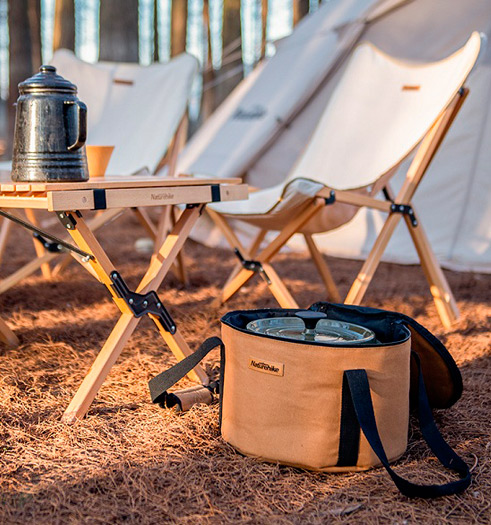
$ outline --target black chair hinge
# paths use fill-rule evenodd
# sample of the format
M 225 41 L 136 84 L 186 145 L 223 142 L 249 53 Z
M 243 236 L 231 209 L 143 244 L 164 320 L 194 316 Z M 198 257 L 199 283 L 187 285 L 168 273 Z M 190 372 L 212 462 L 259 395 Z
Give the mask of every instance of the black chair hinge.
M 155 291 L 151 291 L 145 294 L 141 294 L 130 291 L 122 276 L 116 271 L 110 272 L 110 278 L 116 293 L 120 298 L 124 300 L 134 316 L 138 318 L 148 314 L 156 316 L 163 329 L 172 334 L 175 334 L 177 328 L 176 324 L 162 303 Z
M 265 280 L 268 285 L 270 285 L 271 281 L 269 277 L 263 267 L 261 261 L 250 260 L 246 260 L 242 255 L 240 251 L 235 247 L 234 251 L 244 269 L 257 273 Z
M 392 213 L 400 213 L 408 216 L 413 227 L 417 227 L 418 226 L 418 222 L 414 212 L 411 206 L 410 205 L 406 205 L 394 203 L 392 203 L 390 209 Z
M 329 205 L 334 204 L 336 200 L 335 191 L 331 189 L 329 197 L 325 198 L 324 197 L 325 203 L 325 205 Z

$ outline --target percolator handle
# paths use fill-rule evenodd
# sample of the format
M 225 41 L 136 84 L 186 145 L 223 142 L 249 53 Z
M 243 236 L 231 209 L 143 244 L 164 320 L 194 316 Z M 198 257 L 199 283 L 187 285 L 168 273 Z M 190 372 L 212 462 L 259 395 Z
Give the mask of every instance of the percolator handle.
M 73 101 L 66 101 L 65 104 L 72 106 L 77 105 L 76 130 L 76 141 L 67 148 L 70 152 L 81 148 L 85 144 L 87 136 L 87 106 L 82 102 L 78 100 Z

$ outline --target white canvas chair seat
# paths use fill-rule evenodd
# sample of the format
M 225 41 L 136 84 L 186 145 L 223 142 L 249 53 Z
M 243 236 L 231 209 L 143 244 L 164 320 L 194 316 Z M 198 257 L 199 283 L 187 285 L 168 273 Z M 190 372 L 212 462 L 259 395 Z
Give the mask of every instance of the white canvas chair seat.
M 281 231 L 278 237 L 285 236 L 285 242 L 296 232 L 311 234 L 328 231 L 350 220 L 359 206 L 367 205 L 391 213 L 402 210 L 408 215 L 412 196 L 459 109 L 465 95 L 463 86 L 479 55 L 482 37 L 474 32 L 465 45 L 446 59 L 430 64 L 415 64 L 398 61 L 380 51 L 370 44 L 361 44 L 355 50 L 335 91 L 330 99 L 308 144 L 285 182 L 275 187 L 251 193 L 250 199 L 232 207 L 216 205 L 214 209 L 223 219 L 234 218 L 258 226 L 264 231 L 271 230 Z M 408 171 L 406 180 L 397 197 L 390 196 L 389 180 L 399 166 L 418 146 L 413 163 Z M 319 197 L 328 198 L 332 189 L 337 196 L 335 204 L 316 211 L 312 208 Z M 374 194 L 383 189 L 401 208 L 390 209 L 391 203 L 374 200 Z M 285 306 L 292 306 L 295 301 L 283 289 L 280 297 L 286 298 Z M 255 244 L 253 252 L 257 251 L 264 235 L 263 231 Z M 295 231 L 291 231 L 293 222 L 302 214 L 305 220 L 297 220 Z M 266 263 L 278 250 L 270 249 Z M 425 244 L 425 250 L 430 250 L 426 239 L 417 241 Z M 307 241 L 312 252 L 314 244 L 311 238 Z M 423 236 L 422 228 L 418 226 L 417 236 Z M 228 239 L 238 243 L 228 231 Z M 387 241 L 391 234 L 387 228 Z M 313 211 L 308 215 L 309 204 Z
M 70 50 L 62 49 L 55 52 L 52 61 L 59 73 L 78 86 L 78 96 L 88 106 L 88 144 L 115 146 L 107 171 L 107 175 L 129 175 L 146 168 L 151 173 L 155 172 L 164 156 L 185 113 L 192 83 L 198 68 L 197 60 L 190 55 L 183 54 L 166 63 L 143 66 L 136 64 L 101 62 L 94 64 L 89 64 L 79 59 Z
M 270 188 L 251 192 L 248 200 L 234 203 L 217 203 L 209 207 L 226 217 L 241 220 L 260 228 L 265 228 L 271 231 L 280 231 L 292 216 L 297 214 L 312 203 L 319 191 L 325 187 L 322 183 L 306 179 L 295 179 L 284 184 L 280 184 Z M 328 209 L 322 210 L 311 219 L 300 231 L 312 234 L 334 229 L 350 220 L 356 213 L 358 208 L 345 204 L 337 203 Z

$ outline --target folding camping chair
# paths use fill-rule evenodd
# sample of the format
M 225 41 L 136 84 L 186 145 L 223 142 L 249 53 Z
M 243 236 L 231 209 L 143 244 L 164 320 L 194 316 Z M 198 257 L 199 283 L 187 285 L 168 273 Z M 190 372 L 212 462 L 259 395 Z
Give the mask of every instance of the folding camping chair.
M 269 262 L 295 233 L 303 233 L 313 258 L 333 299 L 338 300 L 337 290 L 328 268 L 313 240 L 312 234 L 328 231 L 348 222 L 362 205 L 388 213 L 384 226 L 345 300 L 349 304 L 360 304 L 397 224 L 403 217 L 416 249 L 442 322 L 447 327 L 458 318 L 459 312 L 450 288 L 434 254 L 412 203 L 413 196 L 468 93 L 464 84 L 478 57 L 481 45 L 481 35 L 473 33 L 464 47 L 446 59 L 435 63 L 416 65 L 397 61 L 366 42 L 356 48 L 338 85 L 323 113 L 309 144 L 285 182 L 275 187 L 252 192 L 248 201 L 232 204 L 218 204 L 208 208 L 209 213 L 222 230 L 241 262 L 231 275 L 217 301 L 225 302 L 257 273 L 262 277 L 281 306 L 294 308 L 298 305 Z M 259 227 L 259 232 L 249 251 L 243 246 L 229 221 L 234 219 Z M 415 152 L 402 187 L 394 194 L 389 182 L 404 159 Z M 268 231 L 278 231 L 278 235 L 260 252 Z
M 186 139 L 187 127 L 186 109 L 192 83 L 197 70 L 197 60 L 185 53 L 167 63 L 144 66 L 134 64 L 103 62 L 89 64 L 79 59 L 69 50 L 62 49 L 55 52 L 52 61 L 59 73 L 77 85 L 79 98 L 88 105 L 88 144 L 113 145 L 115 148 L 107 169 L 108 175 L 129 175 L 145 172 L 153 174 L 165 167 L 167 176 L 175 176 L 177 156 Z M 61 272 L 72 259 L 69 254 L 65 254 L 60 263 L 52 270 L 49 263 L 59 256 L 53 245 L 39 238 L 33 240 L 38 257 L 5 279 L 0 284 L 0 294 L 40 268 L 46 278 Z M 143 207 L 133 210 L 157 246 L 161 245 L 174 219 L 173 207 L 165 206 L 156 227 Z M 108 223 L 120 214 L 122 210 L 112 209 L 101 213 L 88 223 L 93 232 Z M 11 221 L 5 220 L 0 231 L 0 259 L 3 254 L 12 225 Z M 176 262 L 177 274 L 182 281 L 187 280 L 181 252 Z M 38 227 L 38 220 L 33 210 L 26 209 L 27 219 Z

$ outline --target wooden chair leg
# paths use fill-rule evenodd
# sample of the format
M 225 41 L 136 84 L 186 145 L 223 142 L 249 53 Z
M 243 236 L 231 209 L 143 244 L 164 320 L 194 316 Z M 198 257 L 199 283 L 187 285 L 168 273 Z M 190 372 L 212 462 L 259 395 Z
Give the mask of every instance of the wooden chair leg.
M 265 237 L 269 230 L 262 229 L 258 234 L 254 240 L 248 252 L 250 255 L 250 257 L 254 257 L 257 253 Z M 242 268 L 240 262 L 235 265 L 226 282 L 224 286 L 226 286 L 232 281 Z
M 178 278 L 183 285 L 186 286 L 189 284 L 188 272 L 187 271 L 185 253 L 185 247 L 184 245 L 177 255 L 176 262 L 174 270 Z M 172 225 L 174 226 L 178 219 L 178 208 L 173 205 L 171 215 Z
M 14 333 L 2 319 L 0 319 L 0 339 L 6 344 L 11 347 L 15 347 L 19 345 L 19 341 L 17 337 Z
M 273 295 L 279 304 L 283 308 L 299 308 L 298 304 L 292 296 L 281 279 L 277 273 L 271 265 L 267 263 L 263 263 L 263 268 L 266 274 L 269 279 L 268 286 Z
M 223 304 L 236 294 L 256 273 L 252 271 L 246 270 L 241 267 L 241 268 L 237 275 L 224 286 L 217 298 L 213 301 L 212 306 L 217 307 Z
M 11 230 L 12 226 L 12 222 L 4 218 L 2 220 L 0 231 L 0 263 L 3 258 L 8 240 Z
M 155 245 L 153 257 L 155 257 L 159 247 L 172 228 L 176 221 L 174 213 L 177 209 L 173 206 L 165 206 L 162 210 L 157 227 L 157 232 L 155 238 Z M 188 283 L 187 273 L 185 268 L 184 253 L 178 255 L 173 270 L 175 274 L 182 284 L 186 286 Z
M 264 267 L 275 256 L 294 234 L 300 230 L 325 204 L 324 199 L 315 199 L 311 204 L 307 206 L 283 228 L 273 240 L 258 254 L 253 258 Z M 239 272 L 233 279 L 228 282 L 222 291 L 221 295 L 214 301 L 213 306 L 221 304 L 225 302 L 230 298 L 247 282 L 251 279 L 255 272 L 243 268 Z M 213 211 L 209 210 L 211 216 L 214 221 L 221 229 L 232 248 L 238 248 L 240 252 L 245 259 L 249 259 L 251 254 L 243 247 L 238 238 L 224 217 Z M 285 304 L 292 303 L 296 303 L 278 276 L 274 271 L 276 278 L 273 287 L 278 295 Z
M 356 305 L 360 304 L 380 262 L 382 255 L 401 217 L 399 213 L 394 213 L 388 216 L 379 234 L 371 251 L 357 276 L 348 293 L 345 300 L 345 304 L 352 304 Z
M 420 260 L 423 271 L 429 284 L 431 293 L 433 297 L 438 313 L 444 326 L 448 329 L 458 319 L 460 314 L 453 294 L 446 278 L 435 256 L 425 232 L 420 223 L 415 227 L 413 227 L 408 217 L 404 216 L 407 226 Z
M 24 279 L 31 275 L 40 268 L 41 265 L 46 262 L 48 263 L 57 257 L 59 257 L 59 254 L 46 252 L 42 257 L 37 257 L 33 259 L 21 268 L 5 278 L 0 281 L 0 294 L 4 293 L 11 288 Z
M 313 261 L 318 270 L 319 273 L 328 293 L 328 296 L 331 301 L 336 303 L 340 303 L 341 299 L 340 295 L 329 268 L 324 258 L 320 252 L 311 234 L 304 234 L 305 240 Z
M 39 241 L 32 237 L 33 244 L 38 258 L 43 258 L 46 252 L 43 246 L 39 242 Z M 44 278 L 49 280 L 51 277 L 51 269 L 49 263 L 43 262 L 40 266 L 41 272 Z M 28 220 L 34 225 L 38 227 L 39 225 L 37 218 L 33 209 L 26 208 L 25 211 Z

